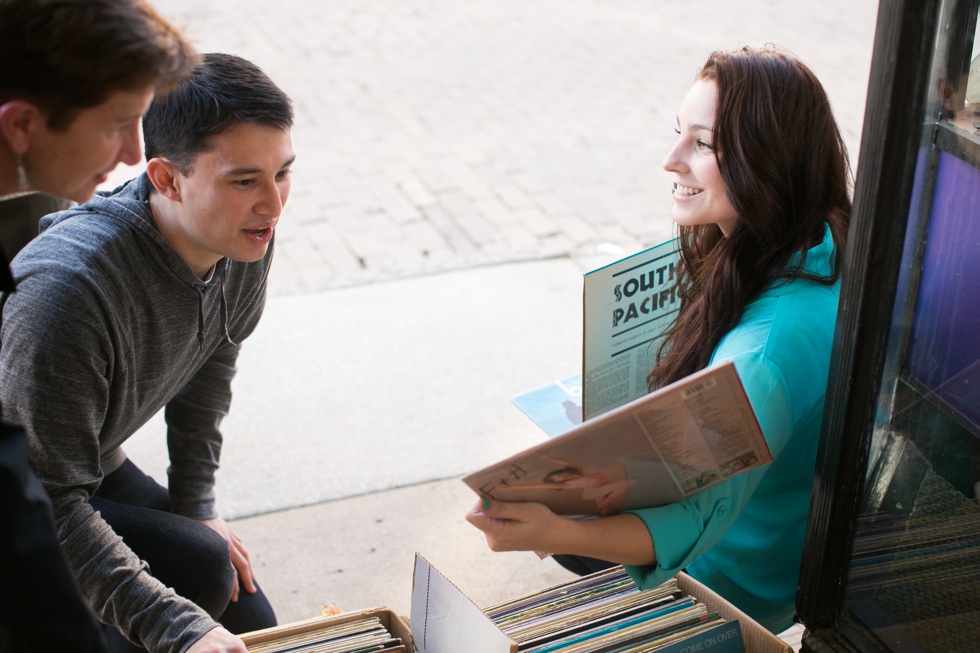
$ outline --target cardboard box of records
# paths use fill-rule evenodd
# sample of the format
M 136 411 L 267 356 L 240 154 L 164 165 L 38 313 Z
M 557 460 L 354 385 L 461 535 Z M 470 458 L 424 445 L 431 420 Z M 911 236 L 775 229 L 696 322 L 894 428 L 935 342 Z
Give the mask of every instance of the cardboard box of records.
M 552 653 L 606 651 L 637 653 L 655 650 L 664 653 L 693 653 L 709 650 L 715 653 L 792 653 L 791 647 L 701 583 L 683 573 L 662 587 L 641 592 L 619 567 L 580 578 L 481 609 L 425 559 L 416 554 L 411 611 L 411 628 L 417 653 Z
M 620 653 L 693 653 L 709 649 L 714 653 L 792 653 L 791 647 L 701 583 L 684 574 L 657 588 L 640 592 L 620 567 L 578 578 L 481 609 L 418 553 L 414 570 L 410 625 L 386 608 L 339 614 L 254 632 L 243 637 L 250 653 L 359 653 L 373 651 L 380 653 L 569 653 L 613 652 Z
M 385 606 L 372 609 L 328 615 L 252 632 L 241 636 L 250 653 L 296 653 L 303 652 L 330 653 L 345 653 L 357 651 L 373 651 L 389 653 L 415 653 L 411 633 L 407 623 Z

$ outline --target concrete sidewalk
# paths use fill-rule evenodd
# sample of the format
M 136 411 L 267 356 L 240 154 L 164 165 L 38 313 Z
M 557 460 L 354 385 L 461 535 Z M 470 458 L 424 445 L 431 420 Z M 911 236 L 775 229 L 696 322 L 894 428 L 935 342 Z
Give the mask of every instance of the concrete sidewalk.
M 323 603 L 337 602 L 347 610 L 386 604 L 407 614 L 414 552 L 419 551 L 486 603 L 525 587 L 530 589 L 566 575 L 555 564 L 538 560 L 533 554 L 498 556 L 488 550 L 481 534 L 462 518 L 477 498 L 458 478 L 547 437 L 508 400 L 512 395 L 575 372 L 581 368 L 581 301 L 583 261 L 558 259 L 467 270 L 315 293 L 271 298 L 259 328 L 242 348 L 232 412 L 222 425 L 225 436 L 218 486 L 219 508 L 249 545 L 262 582 L 284 622 L 315 616 Z M 125 445 L 128 455 L 149 474 L 164 480 L 167 461 L 164 426 L 159 416 Z

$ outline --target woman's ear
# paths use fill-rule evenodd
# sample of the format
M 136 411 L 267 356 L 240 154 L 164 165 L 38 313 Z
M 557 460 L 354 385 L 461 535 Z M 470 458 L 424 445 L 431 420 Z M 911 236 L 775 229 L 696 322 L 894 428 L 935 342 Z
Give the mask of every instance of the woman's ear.
M 27 152 L 30 146 L 32 133 L 37 129 L 46 126 L 46 118 L 37 106 L 24 100 L 16 99 L 0 105 L 0 131 L 6 140 L 11 150 L 16 154 L 22 155 Z
M 173 201 L 180 201 L 180 196 L 179 185 L 177 177 L 179 173 L 170 161 L 162 158 L 157 157 L 150 159 L 147 163 L 146 172 L 149 179 L 155 190 L 162 195 Z

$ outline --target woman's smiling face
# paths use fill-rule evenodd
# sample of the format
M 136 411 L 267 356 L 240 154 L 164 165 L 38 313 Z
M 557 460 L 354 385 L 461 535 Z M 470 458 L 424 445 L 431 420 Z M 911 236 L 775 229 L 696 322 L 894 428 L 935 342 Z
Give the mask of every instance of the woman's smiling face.
M 702 80 L 695 83 L 686 95 L 678 112 L 677 125 L 678 140 L 669 152 L 663 163 L 664 170 L 674 174 L 673 207 L 670 216 L 677 224 L 687 226 L 717 224 L 724 234 L 728 235 L 739 217 L 728 198 L 725 185 L 721 175 L 714 147 L 713 132 L 717 102 L 717 87 L 713 80 Z

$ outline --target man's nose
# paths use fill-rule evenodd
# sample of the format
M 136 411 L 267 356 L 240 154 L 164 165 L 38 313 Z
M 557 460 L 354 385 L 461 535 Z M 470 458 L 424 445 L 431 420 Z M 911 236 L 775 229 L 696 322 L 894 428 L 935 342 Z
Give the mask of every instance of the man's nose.
M 257 213 L 265 215 L 276 216 L 280 215 L 284 204 L 283 191 L 275 181 L 266 183 L 261 200 L 255 209 Z
M 137 121 L 125 131 L 124 140 L 119 155 L 119 160 L 128 165 L 136 165 L 142 160 L 142 153 L 139 122 Z

